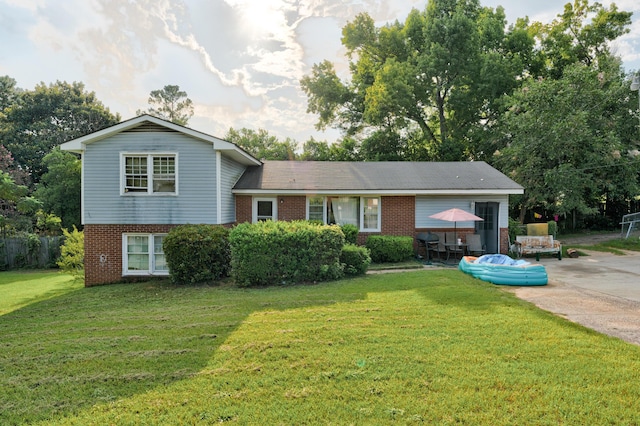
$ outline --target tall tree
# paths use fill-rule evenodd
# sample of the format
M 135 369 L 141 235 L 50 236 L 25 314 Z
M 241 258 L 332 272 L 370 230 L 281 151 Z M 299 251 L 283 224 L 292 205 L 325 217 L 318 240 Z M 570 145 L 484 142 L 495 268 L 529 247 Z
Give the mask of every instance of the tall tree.
M 469 145 L 470 133 L 475 126 L 488 120 L 494 112 L 494 100 L 518 86 L 525 71 L 532 66 L 533 38 L 528 31 L 526 20 L 506 31 L 505 11 L 479 7 L 478 0 L 430 0 L 424 12 L 413 10 L 404 22 L 377 28 L 369 15 L 363 13 L 343 28 L 342 42 L 350 59 L 351 81 L 343 82 L 338 78 L 333 65 L 327 61 L 314 65 L 311 73 L 300 81 L 308 99 L 308 111 L 319 115 L 318 128 L 335 127 L 342 129 L 347 136 L 357 136 L 361 139 L 366 158 L 456 160 L 470 157 L 474 151 Z
M 346 137 L 334 143 L 330 144 L 325 141 L 317 141 L 312 138 L 303 144 L 303 151 L 300 157 L 301 160 L 310 161 L 357 161 L 370 160 L 363 156 L 361 146 L 354 138 Z
M 151 91 L 148 101 L 150 107 L 147 111 L 137 110 L 138 115 L 146 113 L 172 122 L 179 125 L 186 126 L 189 120 L 194 114 L 193 102 L 187 95 L 186 91 L 181 91 L 178 85 L 166 85 L 163 89 Z
M 28 173 L 17 165 L 16 165 L 12 155 L 3 145 L 0 145 L 0 171 L 8 173 L 15 182 L 15 183 L 19 185 L 30 186 L 31 181 Z
M 580 63 L 590 66 L 597 66 L 600 59 L 607 61 L 610 55 L 609 42 L 629 32 L 632 13 L 618 10 L 614 2 L 608 8 L 597 2 L 590 4 L 588 0 L 574 0 L 573 4 L 568 2 L 564 7 L 564 11 L 552 23 L 545 25 L 537 24 L 537 37 L 540 42 L 540 52 L 544 56 L 546 64 L 543 75 L 554 78 L 561 78 L 564 68 L 575 63 Z
M 21 91 L 20 89 L 16 87 L 16 80 L 8 76 L 0 76 L 0 115 L 2 115 L 4 110 L 15 103 Z
M 264 129 L 255 130 L 244 128 L 237 130 L 230 128 L 225 137 L 225 139 L 237 145 L 259 160 L 296 160 L 296 154 L 295 152 L 297 143 L 289 138 L 283 141 L 279 141 L 275 136 L 271 135 Z
M 4 114 L 0 115 L 0 138 L 5 146 L 12 154 L 17 165 L 31 174 L 32 180 L 37 183 L 46 169 L 41 160 L 53 147 L 72 139 L 103 129 L 120 121 L 119 115 L 113 115 L 96 97 L 94 92 L 87 92 L 82 83 L 76 82 L 70 84 L 59 81 L 48 86 L 43 83 L 36 86 L 34 90 L 28 90 L 21 92 L 16 100 L 4 110 Z
M 620 132 L 620 122 L 630 122 L 632 118 L 627 79 L 615 68 L 600 70 L 578 63 L 566 67 L 560 79 L 530 79 L 524 88 L 508 98 L 509 111 L 504 117 L 502 126 L 505 142 L 504 148 L 496 153 L 495 165 L 525 187 L 525 195 L 521 202 L 521 220 L 527 209 L 539 208 L 555 214 L 577 216 L 594 215 L 606 198 L 628 200 L 637 194 L 640 189 L 639 175 L 640 158 L 637 154 L 637 140 L 631 140 Z
M 43 175 L 35 193 L 36 198 L 42 202 L 45 212 L 54 214 L 61 219 L 63 228 L 69 229 L 81 227 L 81 161 L 73 154 L 55 148 L 43 158 L 43 162 L 47 170 Z
M 31 182 L 28 173 L 15 165 L 12 155 L 4 146 L 0 145 L 0 226 L 4 233 L 7 220 L 13 218 L 18 215 L 17 204 L 20 198 L 25 197 L 28 193 L 28 188 Z

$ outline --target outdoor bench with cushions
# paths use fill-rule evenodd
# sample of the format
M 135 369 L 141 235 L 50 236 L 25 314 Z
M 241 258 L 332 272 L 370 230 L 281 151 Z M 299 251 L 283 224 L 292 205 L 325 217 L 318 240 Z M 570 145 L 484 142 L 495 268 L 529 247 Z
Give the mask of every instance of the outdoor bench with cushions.
M 536 260 L 539 261 L 541 253 L 548 253 L 557 254 L 558 259 L 562 260 L 562 246 L 560 241 L 554 240 L 553 235 L 545 235 L 541 236 L 516 236 L 516 248 L 518 257 L 529 254 L 536 254 Z

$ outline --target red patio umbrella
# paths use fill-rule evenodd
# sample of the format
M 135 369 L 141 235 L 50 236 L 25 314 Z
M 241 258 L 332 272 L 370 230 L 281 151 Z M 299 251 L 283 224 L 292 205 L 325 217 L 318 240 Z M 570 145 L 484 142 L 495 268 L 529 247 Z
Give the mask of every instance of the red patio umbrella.
M 463 210 L 456 208 L 452 208 L 429 216 L 431 218 L 448 221 L 450 222 L 454 222 L 454 240 L 457 240 L 457 231 L 456 227 L 458 221 L 464 222 L 465 221 L 483 221 L 483 219 L 473 214 Z

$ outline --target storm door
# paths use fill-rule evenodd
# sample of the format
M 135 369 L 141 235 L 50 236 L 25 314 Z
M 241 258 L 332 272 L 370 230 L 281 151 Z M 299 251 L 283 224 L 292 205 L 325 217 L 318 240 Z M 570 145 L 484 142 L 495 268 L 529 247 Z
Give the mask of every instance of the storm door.
M 499 203 L 495 202 L 475 202 L 475 215 L 480 217 L 484 220 L 475 222 L 476 232 L 481 235 L 482 244 L 486 246 L 486 253 L 499 253 L 499 230 L 498 221 Z

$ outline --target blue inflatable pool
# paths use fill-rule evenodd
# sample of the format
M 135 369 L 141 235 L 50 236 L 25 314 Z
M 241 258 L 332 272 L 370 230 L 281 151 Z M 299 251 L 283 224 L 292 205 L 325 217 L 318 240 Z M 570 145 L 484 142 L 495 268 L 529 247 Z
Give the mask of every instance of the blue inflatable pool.
M 546 285 L 548 282 L 548 276 L 545 267 L 539 264 L 534 264 L 521 260 L 514 260 L 505 255 L 497 254 L 491 254 L 478 257 L 468 256 L 463 257 L 458 266 L 460 270 L 477 278 L 495 284 L 503 285 L 526 286 L 535 286 Z

